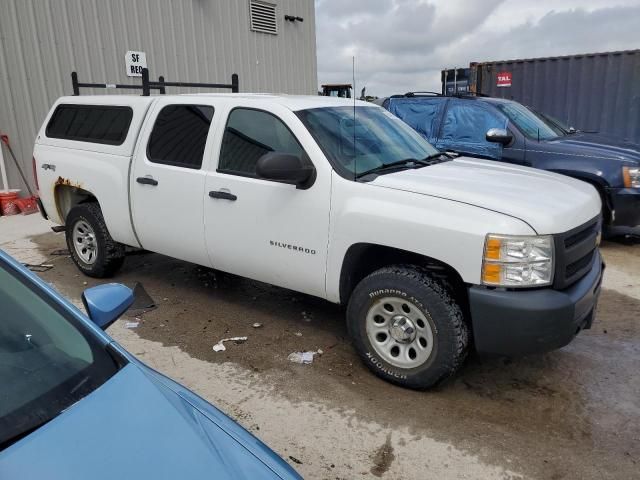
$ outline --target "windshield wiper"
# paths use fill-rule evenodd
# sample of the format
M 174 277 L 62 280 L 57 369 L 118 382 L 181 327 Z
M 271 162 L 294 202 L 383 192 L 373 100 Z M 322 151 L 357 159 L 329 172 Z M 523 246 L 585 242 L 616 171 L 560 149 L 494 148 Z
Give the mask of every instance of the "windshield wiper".
M 451 154 L 447 152 L 436 152 L 436 153 L 429 155 L 422 160 L 423 162 L 427 162 L 431 165 L 451 160 L 457 157 L 455 154 Z
M 406 168 L 418 168 L 431 165 L 445 161 L 451 160 L 451 157 L 442 152 L 438 152 L 421 159 L 409 158 L 381 165 L 357 174 L 356 173 L 355 178 L 358 179 L 371 174 L 382 173 L 394 170 L 400 170 Z

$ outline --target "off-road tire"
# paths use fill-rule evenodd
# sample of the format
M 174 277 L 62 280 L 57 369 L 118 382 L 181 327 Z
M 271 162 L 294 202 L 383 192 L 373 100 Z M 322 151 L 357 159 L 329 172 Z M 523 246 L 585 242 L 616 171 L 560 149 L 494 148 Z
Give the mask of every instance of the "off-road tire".
M 95 202 L 81 203 L 70 210 L 65 222 L 66 240 L 71 257 L 78 268 L 87 276 L 98 278 L 111 277 L 123 264 L 125 257 L 124 245 L 114 241 L 108 231 L 99 205 Z M 95 262 L 91 264 L 86 263 L 80 258 L 75 249 L 72 238 L 74 225 L 81 220 L 87 222 L 95 233 L 97 248 L 97 253 Z
M 469 330 L 460 307 L 446 287 L 430 276 L 428 272 L 416 266 L 408 265 L 399 265 L 380 269 L 365 277 L 356 287 L 351 296 L 347 309 L 347 326 L 356 350 L 366 365 L 378 376 L 392 383 L 412 389 L 423 390 L 436 386 L 454 374 L 461 366 L 468 352 Z M 367 313 L 374 303 L 385 296 L 392 296 L 407 299 L 419 308 L 429 322 L 433 333 L 433 348 L 430 355 L 425 362 L 414 368 L 400 368 L 389 363 L 377 354 L 367 335 L 366 328 L 366 319 Z

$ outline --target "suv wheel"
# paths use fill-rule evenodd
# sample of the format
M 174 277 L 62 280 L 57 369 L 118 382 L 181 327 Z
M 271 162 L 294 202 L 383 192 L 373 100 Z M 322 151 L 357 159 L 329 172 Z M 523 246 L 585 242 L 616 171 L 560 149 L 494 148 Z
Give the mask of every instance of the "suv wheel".
M 426 389 L 436 385 L 456 372 L 466 356 L 469 337 L 468 329 L 460 308 L 447 289 L 418 267 L 412 266 L 394 266 L 381 269 L 369 275 L 359 283 L 351 296 L 347 310 L 347 319 L 349 331 L 359 354 L 367 366 L 381 378 L 405 387 L 416 389 Z
M 70 211 L 66 219 L 66 242 L 73 261 L 82 272 L 91 277 L 102 278 L 112 276 L 123 264 L 125 256 L 124 246 L 112 239 L 108 231 L 98 204 L 93 202 L 78 205 Z

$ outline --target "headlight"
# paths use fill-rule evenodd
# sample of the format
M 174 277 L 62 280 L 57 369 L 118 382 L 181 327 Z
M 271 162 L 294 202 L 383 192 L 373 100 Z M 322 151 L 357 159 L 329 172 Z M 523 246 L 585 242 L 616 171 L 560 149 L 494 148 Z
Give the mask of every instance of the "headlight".
M 553 252 L 554 254 L 553 240 L 551 236 L 511 236 L 490 234 L 486 236 L 482 272 L 482 283 L 490 286 L 513 287 L 521 287 L 544 286 L 552 284 L 553 280 L 554 267 Z
M 640 167 L 635 167 L 623 166 L 623 172 L 624 188 L 640 188 Z

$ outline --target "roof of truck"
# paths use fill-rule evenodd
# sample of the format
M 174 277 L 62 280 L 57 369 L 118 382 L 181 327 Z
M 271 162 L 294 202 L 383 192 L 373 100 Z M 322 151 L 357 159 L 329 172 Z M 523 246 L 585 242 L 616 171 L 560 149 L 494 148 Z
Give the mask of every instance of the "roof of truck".
M 408 101 L 413 103 L 420 100 L 429 101 L 434 99 L 444 101 L 452 98 L 464 100 L 476 101 L 490 103 L 517 103 L 516 101 L 502 98 L 482 95 L 464 94 L 451 95 L 431 94 L 405 94 L 403 95 L 395 95 L 388 97 L 384 97 L 377 100 L 377 104 L 382 105 L 387 100 L 392 100 L 396 102 Z
M 59 103 L 79 103 L 84 104 L 94 102 L 102 104 L 146 103 L 155 99 L 171 97 L 182 99 L 187 98 L 202 98 L 202 97 L 249 100 L 258 104 L 274 103 L 285 107 L 293 111 L 314 108 L 344 106 L 351 106 L 355 104 L 359 106 L 376 106 L 368 102 L 351 99 L 313 95 L 295 95 L 260 93 L 200 93 L 197 94 L 163 95 L 146 97 L 138 95 L 87 95 L 64 97 L 59 99 Z

